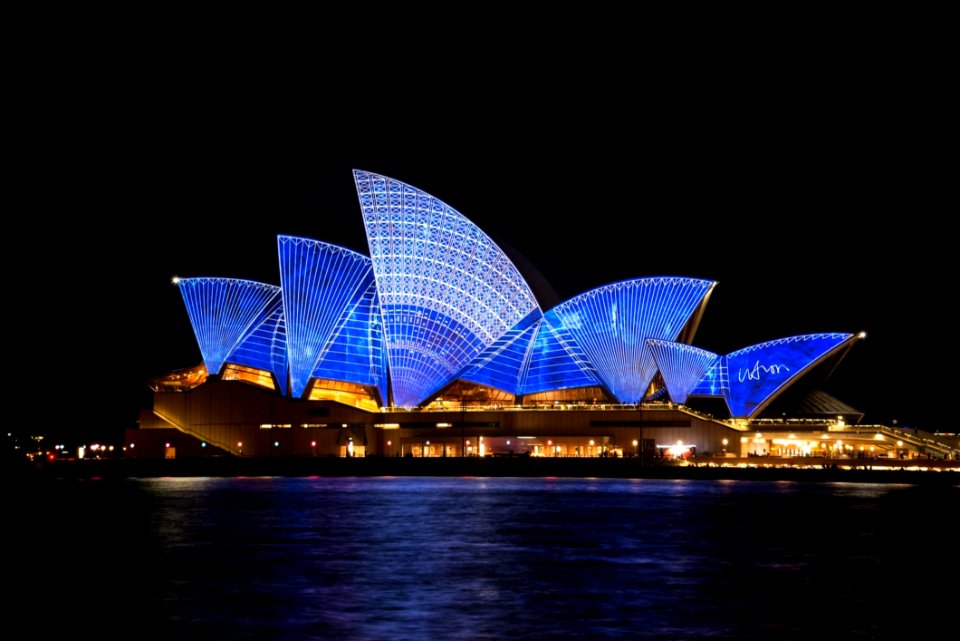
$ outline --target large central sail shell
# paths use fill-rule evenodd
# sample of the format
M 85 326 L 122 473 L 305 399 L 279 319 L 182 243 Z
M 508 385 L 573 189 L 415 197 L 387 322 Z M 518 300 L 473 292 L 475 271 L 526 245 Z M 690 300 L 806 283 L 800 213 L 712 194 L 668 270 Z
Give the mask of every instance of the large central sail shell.
M 454 378 L 458 372 L 538 306 L 535 297 L 519 271 L 496 243 L 473 223 L 440 200 L 405 183 L 375 174 L 357 170 L 354 175 L 368 240 L 382 316 L 394 404 L 400 406 L 416 406 Z

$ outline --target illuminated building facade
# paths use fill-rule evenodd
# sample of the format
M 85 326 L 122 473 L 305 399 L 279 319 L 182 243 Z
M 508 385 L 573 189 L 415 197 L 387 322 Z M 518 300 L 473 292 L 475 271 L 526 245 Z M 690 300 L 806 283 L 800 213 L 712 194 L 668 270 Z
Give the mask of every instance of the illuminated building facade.
M 278 236 L 279 286 L 227 278 L 186 278 L 177 280 L 204 365 L 154 381 L 156 416 L 167 424 L 240 455 L 266 432 L 292 425 L 327 430 L 319 440 L 302 436 L 287 454 L 350 453 L 363 442 L 363 453 L 389 454 L 394 440 L 382 437 L 369 449 L 371 430 L 466 428 L 475 430 L 473 450 L 467 449 L 465 432 L 450 452 L 479 454 L 481 437 L 493 444 L 503 424 L 529 432 L 538 452 L 558 453 L 567 431 L 577 454 L 593 451 L 599 441 L 625 456 L 639 434 L 618 445 L 649 418 L 647 430 L 705 424 L 700 440 L 710 440 L 710 421 L 752 419 L 810 369 L 847 350 L 856 338 L 853 334 L 813 334 L 770 341 L 721 356 L 690 345 L 716 282 L 682 277 L 633 278 L 593 289 L 544 310 L 520 269 L 487 234 L 449 205 L 405 183 L 365 171 L 353 172 L 369 246 L 369 256 L 320 241 L 288 236 Z M 715 419 L 685 408 L 689 398 L 721 401 L 728 415 Z M 547 421 L 531 418 L 536 408 L 564 409 L 583 420 L 550 418 L 555 438 L 544 438 Z M 223 428 L 229 424 L 256 428 L 256 438 Z M 239 397 L 252 397 L 251 386 L 260 389 L 252 405 Z M 227 417 L 235 408 L 247 405 L 242 415 Z M 674 413 L 668 417 L 650 418 L 653 411 Z M 420 445 L 421 456 L 429 450 L 424 436 Z

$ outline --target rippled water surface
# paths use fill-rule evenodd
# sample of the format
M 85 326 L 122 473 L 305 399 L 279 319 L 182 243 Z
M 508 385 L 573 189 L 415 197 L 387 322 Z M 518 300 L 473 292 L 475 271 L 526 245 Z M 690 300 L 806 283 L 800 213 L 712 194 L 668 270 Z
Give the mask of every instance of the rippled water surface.
M 21 548 L 36 556 L 52 541 L 63 561 L 39 561 L 40 575 L 27 579 L 31 598 L 58 603 L 61 614 L 82 625 L 123 626 L 125 638 L 218 639 L 457 640 L 492 639 L 760 639 L 899 638 L 908 631 L 960 630 L 956 615 L 956 538 L 957 490 L 891 485 L 813 484 L 754 482 L 565 479 L 396 478 L 134 479 L 120 483 L 58 482 L 28 494 L 30 500 L 59 504 L 59 509 L 29 510 Z M 936 588 L 943 577 L 955 587 Z

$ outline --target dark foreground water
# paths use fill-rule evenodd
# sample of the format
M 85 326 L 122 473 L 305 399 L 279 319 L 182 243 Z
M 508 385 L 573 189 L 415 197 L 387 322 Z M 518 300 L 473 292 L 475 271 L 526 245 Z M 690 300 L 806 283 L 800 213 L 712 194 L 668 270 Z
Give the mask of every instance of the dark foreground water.
M 934 631 L 952 637 L 960 633 L 957 518 L 958 488 L 871 484 L 803 484 L 787 482 L 448 478 L 212 478 L 50 482 L 9 489 L 3 529 L 14 536 L 7 548 L 7 631 L 19 620 L 35 633 L 92 632 L 98 638 L 151 639 L 315 639 L 400 641 L 498 639 L 562 640 L 647 639 L 857 639 L 916 638 Z

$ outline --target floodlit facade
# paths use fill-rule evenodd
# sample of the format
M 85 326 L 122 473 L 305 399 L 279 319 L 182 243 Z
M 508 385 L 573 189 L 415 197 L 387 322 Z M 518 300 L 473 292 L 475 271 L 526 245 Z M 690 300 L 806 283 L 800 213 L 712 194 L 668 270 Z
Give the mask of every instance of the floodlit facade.
M 596 288 L 544 310 L 520 269 L 488 235 L 451 206 L 403 182 L 369 172 L 354 171 L 370 256 L 313 239 L 278 236 L 279 285 L 208 276 L 177 280 L 203 360 L 203 366 L 155 380 L 155 414 L 177 429 L 197 434 L 201 413 L 206 426 L 218 423 L 214 410 L 194 407 L 165 395 L 191 393 L 203 387 L 233 381 L 250 384 L 288 403 L 318 401 L 316 416 L 336 415 L 331 402 L 370 414 L 370 421 L 353 418 L 338 425 L 366 442 L 365 427 L 391 429 L 398 423 L 382 418 L 388 414 L 572 407 L 597 411 L 610 408 L 635 412 L 625 423 L 638 422 L 636 412 L 653 407 L 676 409 L 695 397 L 721 400 L 733 419 L 752 419 L 809 370 L 852 345 L 854 334 L 813 334 L 770 341 L 721 356 L 691 345 L 715 281 L 672 276 L 629 279 Z M 225 433 L 216 443 L 228 451 L 241 451 Z M 437 426 L 466 425 L 465 416 L 437 422 Z M 280 425 L 294 424 L 263 419 L 257 427 Z M 301 425 L 326 425 L 330 422 L 303 420 Z M 534 420 L 527 429 L 539 430 Z

